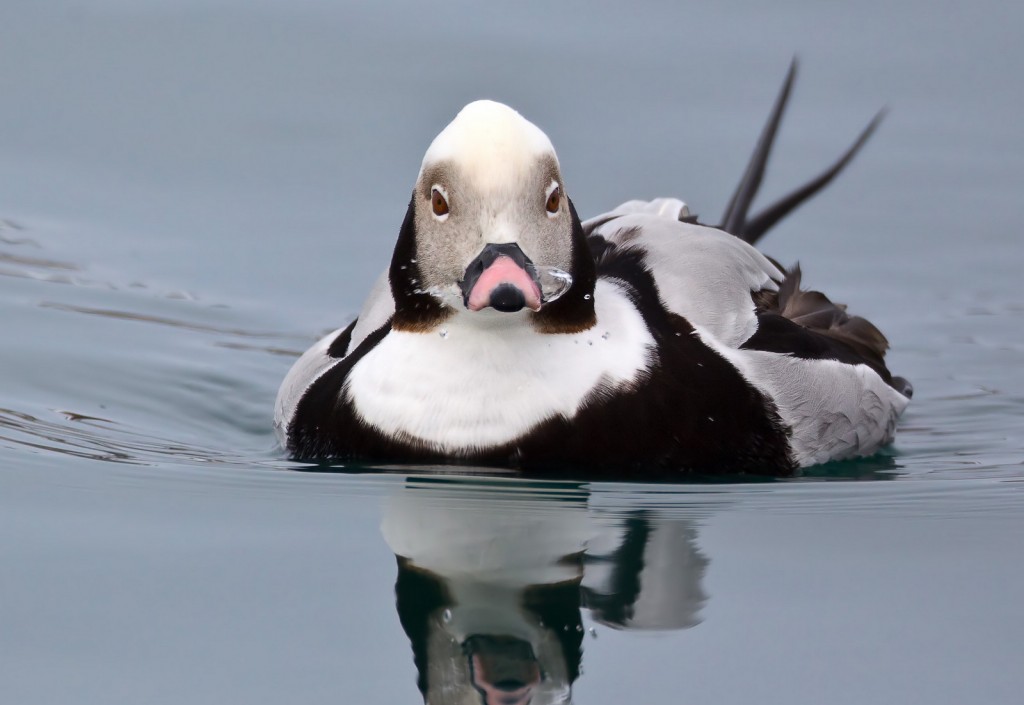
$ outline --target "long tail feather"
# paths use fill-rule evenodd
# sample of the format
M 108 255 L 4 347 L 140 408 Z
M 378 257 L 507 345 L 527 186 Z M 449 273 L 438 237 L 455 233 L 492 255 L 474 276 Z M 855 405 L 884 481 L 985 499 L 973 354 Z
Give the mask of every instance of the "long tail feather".
M 753 244 L 766 232 L 779 221 L 826 186 L 845 168 L 873 133 L 887 112 L 883 109 L 874 117 L 849 149 L 827 170 L 798 189 L 767 207 L 742 226 L 741 231 L 735 233 L 746 241 Z
M 876 129 L 886 113 L 884 109 L 878 112 L 844 154 L 828 169 L 802 186 L 761 211 L 755 216 L 748 219 L 747 215 L 761 185 L 773 144 L 795 80 L 798 63 L 794 58 L 745 171 L 723 215 L 720 228 L 752 244 L 756 242 L 778 222 L 829 184 L 852 160 Z
M 723 215 L 721 229 L 741 237 L 746 221 L 746 215 L 759 189 L 767 164 L 771 149 L 795 79 L 798 61 L 794 58 L 788 71 L 782 87 L 742 178 Z

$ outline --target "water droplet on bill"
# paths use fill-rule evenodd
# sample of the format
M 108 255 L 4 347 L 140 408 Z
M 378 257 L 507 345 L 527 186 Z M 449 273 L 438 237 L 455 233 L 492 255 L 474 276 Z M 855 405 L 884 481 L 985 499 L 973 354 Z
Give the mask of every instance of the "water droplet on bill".
M 541 290 L 542 303 L 550 303 L 561 297 L 572 285 L 572 277 L 569 273 L 554 267 L 535 265 L 531 268 L 535 271 Z

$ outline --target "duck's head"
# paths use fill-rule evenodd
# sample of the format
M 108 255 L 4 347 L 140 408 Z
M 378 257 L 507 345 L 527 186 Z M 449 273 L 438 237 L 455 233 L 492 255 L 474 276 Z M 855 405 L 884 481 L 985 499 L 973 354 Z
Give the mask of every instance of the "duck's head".
M 396 305 L 394 327 L 407 330 L 430 331 L 451 315 L 465 313 L 491 319 L 496 313 L 514 315 L 508 322 L 524 320 L 547 332 L 579 330 L 593 324 L 594 269 L 579 220 L 565 190 L 557 157 L 549 139 L 540 129 L 507 106 L 491 101 L 478 101 L 467 105 L 433 141 L 424 157 L 388 275 Z

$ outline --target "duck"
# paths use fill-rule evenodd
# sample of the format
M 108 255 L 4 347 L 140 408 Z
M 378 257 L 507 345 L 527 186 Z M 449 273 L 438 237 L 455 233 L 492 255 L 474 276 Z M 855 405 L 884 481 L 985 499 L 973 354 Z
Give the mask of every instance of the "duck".
M 910 382 L 889 372 L 884 359 L 889 342 L 877 327 L 816 291 L 802 288 L 800 265 L 786 268 L 754 247 L 757 239 L 841 172 L 877 127 L 881 112 L 831 168 L 755 215 L 749 215 L 794 81 L 796 63 L 790 68 L 748 165 L 719 225 L 703 225 L 677 197 L 627 201 L 606 213 L 581 221 L 570 198 L 555 149 L 543 131 L 512 108 L 487 99 L 464 106 L 426 149 L 389 265 L 374 284 L 356 320 L 322 338 L 296 361 L 280 386 L 273 421 L 279 440 L 292 459 L 323 463 L 434 463 L 504 468 L 528 474 L 651 479 L 692 475 L 791 476 L 812 465 L 875 454 L 893 441 L 897 422 L 913 395 Z

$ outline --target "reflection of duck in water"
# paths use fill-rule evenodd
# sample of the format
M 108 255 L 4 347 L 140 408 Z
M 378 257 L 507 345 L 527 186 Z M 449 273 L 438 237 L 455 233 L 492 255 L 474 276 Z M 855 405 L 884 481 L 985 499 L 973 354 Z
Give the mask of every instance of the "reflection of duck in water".
M 397 604 L 400 620 L 411 642 L 423 697 L 427 703 L 480 703 L 510 705 L 567 702 L 580 669 L 584 633 L 581 608 L 589 608 L 597 621 L 619 628 L 676 629 L 695 625 L 705 597 L 700 584 L 708 560 L 696 549 L 694 527 L 687 519 L 669 519 L 650 512 L 600 513 L 588 507 L 588 493 L 580 487 L 554 486 L 524 494 L 522 485 L 430 479 L 411 481 L 386 504 L 382 526 L 384 537 L 398 558 Z

